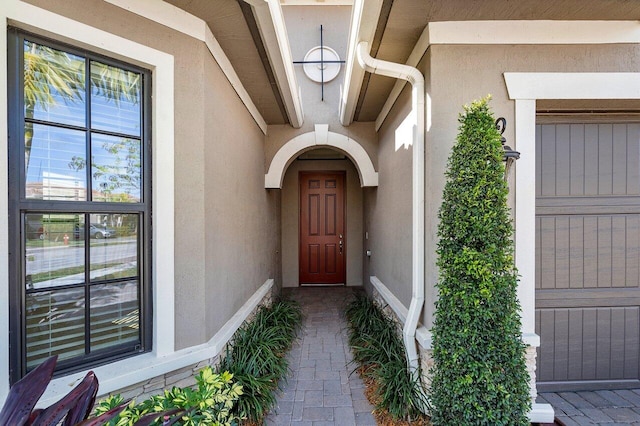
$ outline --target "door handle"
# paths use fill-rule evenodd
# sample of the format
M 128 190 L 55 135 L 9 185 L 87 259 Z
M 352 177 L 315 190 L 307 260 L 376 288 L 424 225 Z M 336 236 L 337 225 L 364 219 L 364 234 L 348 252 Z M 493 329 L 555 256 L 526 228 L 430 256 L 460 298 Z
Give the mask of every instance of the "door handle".
M 340 239 L 341 238 L 339 242 L 339 253 L 342 254 L 343 252 L 343 244 L 342 235 L 340 235 Z

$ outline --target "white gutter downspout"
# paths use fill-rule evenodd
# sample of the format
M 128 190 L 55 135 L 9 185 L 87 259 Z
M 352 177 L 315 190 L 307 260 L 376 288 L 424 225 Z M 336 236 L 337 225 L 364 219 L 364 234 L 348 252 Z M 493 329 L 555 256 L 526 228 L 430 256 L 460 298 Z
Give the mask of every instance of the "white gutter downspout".
M 413 134 L 412 181 L 413 190 L 412 195 L 413 204 L 412 209 L 412 297 L 406 320 L 403 329 L 403 337 L 407 353 L 409 368 L 413 374 L 417 374 L 419 363 L 419 356 L 415 339 L 418 320 L 424 303 L 424 277 L 425 227 L 424 223 L 425 213 L 425 199 L 424 195 L 425 177 L 425 87 L 424 78 L 420 71 L 413 67 L 372 58 L 369 54 L 369 44 L 365 42 L 360 42 L 357 47 L 357 56 L 358 62 L 362 68 L 371 73 L 405 80 L 412 84 L 412 109 L 416 114 L 416 123 Z

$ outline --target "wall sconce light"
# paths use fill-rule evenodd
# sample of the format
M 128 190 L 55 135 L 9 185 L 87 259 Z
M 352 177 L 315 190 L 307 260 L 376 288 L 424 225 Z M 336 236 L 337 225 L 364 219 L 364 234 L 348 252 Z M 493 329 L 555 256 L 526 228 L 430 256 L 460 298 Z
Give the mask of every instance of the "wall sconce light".
M 506 139 L 503 135 L 506 128 L 506 119 L 503 117 L 499 117 L 495 123 L 496 128 L 500 133 L 501 137 L 501 141 L 504 151 L 503 160 L 505 163 L 505 181 L 507 178 L 510 170 L 513 163 L 520 158 L 520 152 L 513 150 L 510 146 L 506 145 Z

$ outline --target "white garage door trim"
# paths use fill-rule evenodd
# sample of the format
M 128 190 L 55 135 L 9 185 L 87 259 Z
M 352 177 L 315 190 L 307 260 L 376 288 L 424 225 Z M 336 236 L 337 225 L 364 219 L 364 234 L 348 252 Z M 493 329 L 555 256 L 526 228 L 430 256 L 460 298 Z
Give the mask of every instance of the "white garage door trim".
M 640 73 L 517 73 L 505 72 L 504 76 L 510 99 L 515 100 L 515 147 L 522 153 L 516 167 L 515 186 L 515 220 L 516 234 L 515 239 L 516 265 L 521 275 L 518 290 L 518 295 L 522 309 L 522 319 L 523 335 L 535 335 L 535 327 L 535 177 L 536 155 L 535 151 L 536 99 L 640 99 Z

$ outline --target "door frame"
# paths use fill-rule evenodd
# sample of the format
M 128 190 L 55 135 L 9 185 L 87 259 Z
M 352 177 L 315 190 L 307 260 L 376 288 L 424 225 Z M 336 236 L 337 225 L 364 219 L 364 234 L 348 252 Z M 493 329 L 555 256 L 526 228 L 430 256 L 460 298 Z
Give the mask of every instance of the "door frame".
M 297 190 L 298 196 L 298 230 L 297 234 L 298 256 L 298 287 L 305 286 L 311 287 L 316 286 L 320 287 L 325 286 L 347 286 L 347 248 L 348 244 L 347 237 L 347 170 L 300 170 L 298 173 L 298 186 Z M 301 177 L 304 175 L 324 175 L 326 174 L 341 175 L 343 180 L 343 185 L 342 190 L 343 194 L 342 198 L 343 210 L 343 251 L 342 274 L 344 277 L 344 283 L 328 284 L 302 284 L 300 279 L 302 259 L 302 244 L 301 234 L 302 230 L 301 209 L 302 194 L 301 183 Z

